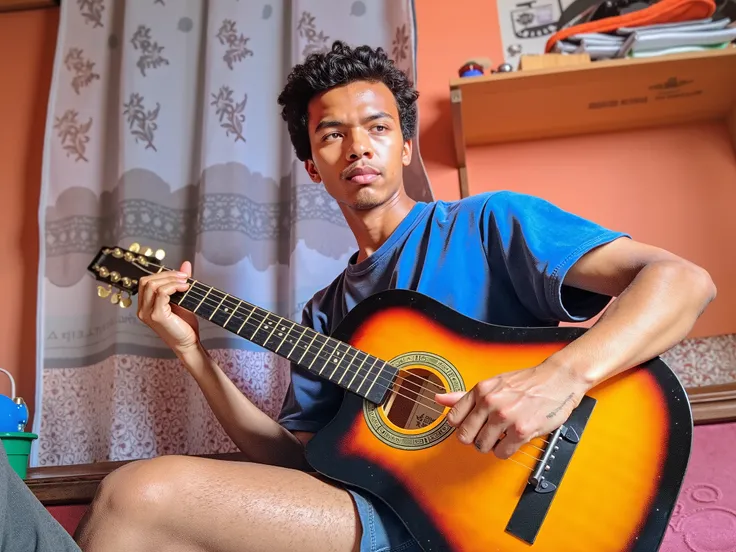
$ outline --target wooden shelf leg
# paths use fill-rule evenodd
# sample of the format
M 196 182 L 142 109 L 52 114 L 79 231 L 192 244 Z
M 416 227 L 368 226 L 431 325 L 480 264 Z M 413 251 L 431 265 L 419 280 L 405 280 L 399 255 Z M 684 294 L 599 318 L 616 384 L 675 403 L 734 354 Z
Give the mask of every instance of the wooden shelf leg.
M 469 186 L 467 172 L 467 167 L 463 166 L 458 168 L 460 195 L 462 199 L 469 196 Z
M 459 189 L 461 199 L 469 196 L 469 187 L 467 175 L 465 144 L 462 117 L 462 96 L 461 89 L 451 89 L 450 97 L 453 126 L 454 142 L 459 178 Z
M 736 104 L 731 111 L 730 115 L 727 121 L 728 129 L 730 134 L 731 140 L 734 149 L 734 153 L 736 156 Z

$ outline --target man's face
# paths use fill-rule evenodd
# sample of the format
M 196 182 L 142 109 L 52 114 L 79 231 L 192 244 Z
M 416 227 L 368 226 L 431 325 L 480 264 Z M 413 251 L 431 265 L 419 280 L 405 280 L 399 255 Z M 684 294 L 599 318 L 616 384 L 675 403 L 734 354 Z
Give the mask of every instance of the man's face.
M 310 137 L 312 159 L 305 162 L 306 168 L 314 182 L 322 182 L 330 195 L 344 208 L 367 210 L 382 204 L 397 194 L 403 186 L 402 169 L 410 163 L 412 146 L 410 141 L 403 141 L 397 106 L 393 94 L 383 83 L 357 81 L 325 92 L 314 97 L 308 106 L 308 130 Z

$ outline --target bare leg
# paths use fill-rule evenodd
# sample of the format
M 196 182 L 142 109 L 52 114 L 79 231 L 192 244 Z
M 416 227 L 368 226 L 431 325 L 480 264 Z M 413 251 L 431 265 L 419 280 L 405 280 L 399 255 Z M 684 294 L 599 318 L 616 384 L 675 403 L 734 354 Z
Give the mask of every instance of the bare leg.
M 266 465 L 177 456 L 168 456 L 131 463 L 112 473 L 103 481 L 88 516 L 82 521 L 75 537 L 83 551 L 192 552 L 296 552 L 358 551 L 361 534 L 360 522 L 351 496 L 345 491 L 303 472 Z

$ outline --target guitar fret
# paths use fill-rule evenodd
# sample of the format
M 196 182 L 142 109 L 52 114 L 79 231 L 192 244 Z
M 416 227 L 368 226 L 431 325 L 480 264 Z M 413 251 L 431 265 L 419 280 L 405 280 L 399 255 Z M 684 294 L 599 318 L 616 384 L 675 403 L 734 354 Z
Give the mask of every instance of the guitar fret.
M 196 313 L 198 309 L 206 299 L 209 294 L 212 290 L 213 288 L 210 287 L 207 291 L 203 298 L 201 300 L 199 304 L 195 308 L 192 312 L 196 314 Z
M 340 357 L 341 350 L 339 350 L 340 342 L 337 342 L 332 352 L 327 360 L 327 365 L 331 360 L 335 366 L 332 371 L 328 378 L 332 381 L 334 376 L 342 361 L 344 357 Z
M 229 295 L 226 293 L 223 297 L 210 315 L 208 319 L 211 320 L 214 315 L 223 303 L 224 301 Z
M 314 331 L 314 334 L 308 345 L 306 346 L 304 351 L 298 361 L 295 362 L 300 365 L 301 365 L 303 359 L 306 354 L 311 348 L 312 344 L 316 339 L 319 334 L 318 332 Z
M 360 364 L 354 373 L 353 376 L 350 381 L 347 385 L 346 388 L 352 390 L 352 385 L 356 377 L 360 372 L 365 362 L 369 357 L 370 356 L 364 353 L 364 357 Z M 356 357 L 357 355 L 359 353 L 356 353 Z
M 319 356 L 322 350 L 327 343 L 327 339 L 325 339 L 325 341 L 315 355 L 310 364 L 310 365 L 306 368 L 311 369 L 314 362 Z M 319 372 L 321 375 L 322 369 L 324 369 L 324 365 L 320 372 Z
M 235 308 L 231 311 L 230 315 L 222 326 L 223 328 L 227 329 L 227 325 L 237 310 L 242 304 L 242 301 L 239 301 Z
M 255 336 L 255 335 L 261 327 L 268 316 L 267 314 L 261 321 L 259 325 L 258 325 L 256 329 L 251 336 L 251 341 Z M 255 311 L 257 309 L 254 309 L 254 313 Z
M 239 335 L 246 323 L 250 318 L 255 311 L 257 309 L 254 307 L 243 321 L 241 325 L 236 333 Z
M 279 350 L 286 340 L 290 333 L 296 326 L 293 322 L 289 321 L 291 324 L 291 328 L 288 329 L 288 330 L 282 327 L 282 332 L 286 331 L 285 332 L 281 341 L 274 351 L 278 354 L 279 354 Z M 282 318 L 282 324 L 286 320 Z
M 383 367 L 377 371 L 376 375 L 371 382 L 371 384 L 366 392 L 366 396 L 369 396 L 372 389 L 381 373 L 382 368 L 386 366 L 386 362 L 384 360 L 383 365 Z
M 291 350 L 286 354 L 286 358 L 292 361 L 291 357 L 291 353 L 292 354 L 297 345 L 301 340 L 305 334 L 308 328 L 304 326 L 300 335 L 295 341 L 293 345 Z
M 354 353 L 352 358 L 348 364 L 347 368 L 344 370 L 342 375 L 336 384 L 340 385 L 341 384 L 343 379 L 348 372 L 358 354 L 359 350 L 356 349 Z
M 374 358 L 373 362 L 366 372 L 366 373 L 363 377 L 363 379 L 355 392 L 360 393 L 360 389 L 363 385 L 367 379 L 378 360 L 378 358 Z
M 210 321 L 230 331 L 234 331 L 228 327 L 228 324 L 234 316 L 236 321 L 240 322 L 237 310 L 241 303 L 237 299 L 227 295 L 227 299 L 223 298 L 221 302 L 213 311 L 209 317 Z M 207 310 L 203 306 L 200 310 L 200 316 L 205 316 L 203 312 Z M 211 297 L 216 298 L 216 294 L 214 291 Z
M 335 364 L 335 367 L 330 375 L 328 379 L 332 381 L 332 378 L 337 369 L 339 365 L 339 348 L 340 342 L 336 342 L 336 343 L 332 351 L 327 357 L 324 363 L 322 368 L 319 373 L 322 374 L 323 371 L 331 361 Z M 327 339 L 331 342 L 332 340 Z
M 191 284 L 189 286 L 186 291 L 180 299 L 178 304 L 181 305 L 181 304 L 187 296 L 191 290 L 197 282 L 197 280 L 193 280 Z
M 278 325 L 276 324 L 277 325 L 273 325 L 273 327 L 270 332 L 266 338 L 263 342 L 263 345 L 266 345 L 274 332 L 276 329 Z M 264 319 L 265 321 L 268 317 L 268 313 Z M 268 327 L 268 325 L 266 325 L 266 330 Z
M 351 351 L 351 348 L 344 344 L 338 341 L 337 351 L 335 354 L 339 356 L 339 358 L 333 371 L 329 379 L 339 385 L 352 364 L 352 360 L 348 360 L 348 358 Z M 342 371 L 342 373 L 337 381 L 333 380 L 336 372 L 339 367 Z M 348 363 L 347 366 L 343 366 L 343 364 L 347 359 Z M 341 344 L 344 348 L 344 351 L 340 349 Z

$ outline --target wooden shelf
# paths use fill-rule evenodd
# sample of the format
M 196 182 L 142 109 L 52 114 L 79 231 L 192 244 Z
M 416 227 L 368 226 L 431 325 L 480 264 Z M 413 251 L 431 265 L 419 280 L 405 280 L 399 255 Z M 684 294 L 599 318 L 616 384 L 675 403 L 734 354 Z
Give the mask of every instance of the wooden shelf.
M 655 57 L 598 61 L 585 64 L 452 79 L 450 89 L 455 147 L 460 181 L 461 198 L 468 195 L 466 148 L 474 146 L 643 128 L 700 121 L 723 120 L 727 122 L 736 149 L 736 47 L 731 46 L 726 49 Z

